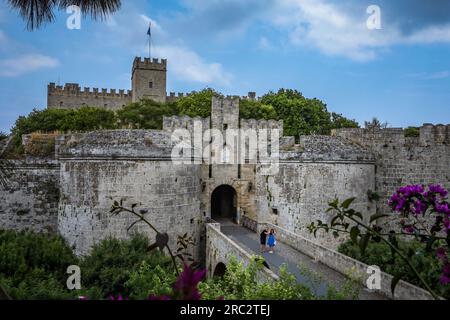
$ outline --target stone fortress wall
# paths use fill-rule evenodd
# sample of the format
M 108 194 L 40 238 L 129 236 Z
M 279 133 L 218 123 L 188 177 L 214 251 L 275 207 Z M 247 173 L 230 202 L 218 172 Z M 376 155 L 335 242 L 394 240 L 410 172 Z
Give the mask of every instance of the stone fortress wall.
M 137 218 L 129 214 L 111 215 L 110 209 L 114 201 L 122 201 L 128 209 L 135 202 L 138 209 L 148 210 L 146 217 L 158 230 L 169 234 L 171 248 L 175 248 L 177 236 L 186 233 L 193 236 L 199 244 L 202 219 L 200 212 L 200 166 L 184 164 L 174 165 L 170 160 L 171 143 L 169 134 L 159 131 L 133 130 L 112 130 L 66 135 L 58 138 L 56 147 L 61 168 L 60 183 L 61 194 L 59 204 L 58 230 L 76 250 L 77 254 L 86 254 L 93 245 L 106 237 L 112 236 L 120 238 L 127 237 L 130 232 L 138 231 L 149 235 L 149 239 L 154 239 L 155 233 L 142 223 L 138 223 L 128 232 L 127 228 Z M 199 256 L 198 247 L 192 254 Z
M 400 128 L 391 128 L 378 130 L 358 129 L 336 129 L 332 134 L 367 148 L 374 154 L 376 167 L 376 191 L 381 197 L 377 208 L 377 212 L 389 212 L 390 210 L 387 205 L 390 196 L 395 192 L 398 187 L 409 184 L 441 184 L 448 189 L 450 185 L 450 125 L 438 125 L 424 124 L 420 129 L 420 137 L 405 137 L 404 130 Z
M 191 118 L 184 116 L 163 117 L 163 130 L 108 130 L 60 135 L 54 141 L 53 157 L 28 157 L 13 178 L 9 187 L 0 187 L 0 222 L 8 228 L 58 231 L 75 247 L 78 254 L 86 254 L 93 244 L 108 236 L 125 237 L 133 218 L 126 216 L 111 217 L 108 213 L 113 201 L 122 199 L 127 206 L 137 203 L 140 208 L 149 208 L 149 219 L 162 231 L 168 231 L 173 245 L 177 235 L 188 232 L 198 240 L 196 255 L 202 253 L 201 245 L 204 241 L 204 222 L 211 217 L 213 193 L 221 186 L 230 186 L 235 193 L 233 201 L 237 214 L 237 221 L 264 221 L 309 238 L 306 226 L 317 219 L 328 221 L 329 216 L 324 213 L 330 200 L 356 197 L 355 207 L 367 216 L 375 212 L 387 212 L 387 200 L 397 187 L 411 183 L 439 183 L 450 188 L 450 125 L 424 125 L 420 130 L 420 138 L 405 138 L 403 129 L 386 129 L 375 131 L 363 129 L 336 129 L 331 136 L 301 136 L 297 145 L 294 137 L 283 137 L 283 121 L 239 119 L 239 96 L 213 97 L 211 104 L 211 116 L 207 118 Z M 175 129 L 187 129 L 194 135 L 194 121 L 201 121 L 203 132 L 209 128 L 219 130 L 225 138 L 228 129 L 256 129 L 258 135 L 264 133 L 263 129 L 280 129 L 280 143 L 278 172 L 271 175 L 263 172 L 261 163 L 247 163 L 211 164 L 204 162 L 176 164 L 170 159 L 173 146 L 171 135 Z M 132 90 L 81 90 L 78 84 L 68 84 L 64 87 L 48 84 L 49 108 L 75 108 L 85 105 L 97 106 L 115 110 L 129 103 L 146 97 L 161 101 L 174 101 L 185 95 L 166 94 L 167 61 L 135 58 L 132 69 Z M 317 241 L 334 249 L 339 244 L 333 239 L 322 235 Z M 377 192 L 382 198 L 377 204 L 369 200 L 368 191 Z M 134 229 L 152 233 L 138 223 Z M 256 93 L 249 93 L 246 99 L 256 100 Z M 225 146 L 231 145 L 233 141 L 225 141 Z M 204 139 L 202 147 L 210 140 Z
M 77 109 L 86 106 L 93 107 L 91 106 L 101 107 L 110 110 L 117 110 L 131 103 L 132 101 L 132 94 L 131 90 L 123 90 L 109 89 L 111 90 L 94 88 L 92 90 L 88 87 L 81 89 L 78 83 L 66 83 L 65 86 L 58 86 L 51 82 L 48 86 L 48 100 L 47 104 L 50 109 L 54 108 L 61 109 Z

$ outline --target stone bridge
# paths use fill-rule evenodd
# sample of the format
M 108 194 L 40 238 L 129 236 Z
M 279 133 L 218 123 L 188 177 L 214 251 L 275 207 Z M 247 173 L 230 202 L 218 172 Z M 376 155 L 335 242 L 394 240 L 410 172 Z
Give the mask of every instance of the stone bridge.
M 359 299 L 368 300 L 394 299 L 407 300 L 425 300 L 434 299 L 428 292 L 409 283 L 400 281 L 396 288 L 394 297 L 392 297 L 390 286 L 393 277 L 381 271 L 381 290 L 368 290 L 365 284 L 369 275 L 367 265 L 298 235 L 277 226 L 267 223 L 244 223 L 254 231 L 226 220 L 206 224 L 206 265 L 209 276 L 221 276 L 225 273 L 227 264 L 232 256 L 245 265 L 249 264 L 253 256 L 262 256 L 266 267 L 259 273 L 258 280 L 271 281 L 277 281 L 280 266 L 284 264 L 290 273 L 294 274 L 299 282 L 307 286 L 318 296 L 325 296 L 330 285 L 336 288 L 341 288 L 349 274 L 361 280 L 361 287 Z M 260 253 L 259 242 L 259 231 L 266 227 L 273 228 L 277 234 L 277 245 L 274 253 Z M 318 281 L 313 279 L 318 279 L 314 274 L 320 276 Z

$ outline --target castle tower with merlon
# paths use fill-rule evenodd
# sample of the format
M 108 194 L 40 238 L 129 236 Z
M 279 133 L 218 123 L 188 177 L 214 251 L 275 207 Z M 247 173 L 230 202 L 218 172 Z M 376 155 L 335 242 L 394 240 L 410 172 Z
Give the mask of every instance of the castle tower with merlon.
M 131 90 L 127 90 L 119 89 L 121 90 L 111 89 L 109 91 L 103 87 L 100 91 L 98 88 L 92 88 L 92 92 L 89 87 L 80 88 L 79 84 L 75 83 L 66 83 L 65 86 L 60 86 L 53 83 L 48 84 L 47 99 L 47 106 L 50 110 L 51 108 L 66 109 L 75 109 L 87 106 L 92 107 L 100 107 L 111 110 L 117 110 L 131 103 L 132 101 L 132 94 Z
M 167 63 L 167 59 L 160 59 L 162 60 L 145 58 L 143 60 L 139 57 L 136 57 L 133 63 L 132 70 L 132 101 L 135 102 L 145 98 L 160 102 L 166 102 L 166 83 Z
M 154 100 L 160 102 L 166 102 L 166 83 L 167 59 L 154 59 L 135 57 L 132 68 L 131 90 L 117 89 L 93 88 L 84 87 L 82 90 L 78 83 L 66 83 L 63 87 L 54 83 L 49 83 L 47 93 L 47 108 L 72 109 L 76 109 L 86 106 L 104 108 L 110 110 L 117 110 L 131 103 L 145 98 Z M 183 97 L 180 93 L 176 98 Z

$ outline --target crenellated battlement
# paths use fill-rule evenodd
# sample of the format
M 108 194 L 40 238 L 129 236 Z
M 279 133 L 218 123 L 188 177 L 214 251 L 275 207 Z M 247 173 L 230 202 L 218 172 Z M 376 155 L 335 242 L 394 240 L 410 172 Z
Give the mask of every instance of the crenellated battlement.
M 210 128 L 210 117 L 204 118 L 199 117 L 179 116 L 169 116 L 171 117 L 163 116 L 163 130 L 171 132 L 177 129 L 186 129 L 193 132 L 194 127 L 194 123 L 201 122 L 202 126 L 202 130 L 204 131 Z
M 450 145 L 450 124 L 446 125 L 438 124 L 439 125 L 425 124 L 419 128 L 419 137 L 405 137 L 405 129 L 401 128 L 390 128 L 374 130 L 373 129 L 353 128 L 336 129 L 332 131 L 332 135 L 339 136 L 364 145 L 371 144 L 377 144 L 410 145 L 422 146 L 437 145 Z
M 284 125 L 283 120 L 268 120 L 262 119 L 258 120 L 254 119 L 241 119 L 240 124 L 240 128 L 243 129 L 250 129 L 261 130 L 265 129 L 269 130 L 274 129 L 278 129 L 280 133 L 280 137 L 284 136 L 283 135 L 283 127 Z
M 111 89 L 101 88 L 102 89 L 96 88 L 84 87 L 83 89 L 76 83 L 67 83 L 63 86 L 58 86 L 54 83 L 50 83 L 48 86 L 48 95 L 64 95 L 87 96 L 100 96 L 98 95 L 113 97 L 131 97 L 131 90 L 118 89 Z
M 180 92 L 176 93 L 174 92 L 170 92 L 169 95 L 166 96 L 166 101 L 169 102 L 175 102 L 180 99 L 186 97 L 190 96 L 193 93 L 184 93 Z
M 164 71 L 168 70 L 167 69 L 167 59 L 162 59 L 152 58 L 154 59 L 147 58 L 135 57 L 134 61 L 133 62 L 133 71 L 136 69 L 157 70 Z

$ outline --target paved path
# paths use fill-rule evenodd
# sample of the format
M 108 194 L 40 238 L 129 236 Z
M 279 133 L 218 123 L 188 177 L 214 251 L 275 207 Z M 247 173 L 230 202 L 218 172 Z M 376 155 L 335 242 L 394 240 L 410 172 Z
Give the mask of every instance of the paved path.
M 260 253 L 259 236 L 255 233 L 241 226 L 236 225 L 229 222 L 221 221 L 221 231 L 240 245 L 244 249 L 253 254 L 262 255 L 272 271 L 278 274 L 280 265 L 285 264 L 289 272 L 295 275 L 299 282 L 307 286 L 318 296 L 326 296 L 328 285 L 330 284 L 336 288 L 341 288 L 345 281 L 345 276 L 321 263 L 315 261 L 308 256 L 282 243 L 278 242 L 274 253 Z M 367 289 L 361 288 L 359 299 L 364 300 L 379 300 L 386 299 L 384 296 L 371 292 Z M 318 280 L 314 281 L 317 277 L 321 277 Z M 299 265 L 302 270 L 306 270 L 306 272 L 300 270 Z

